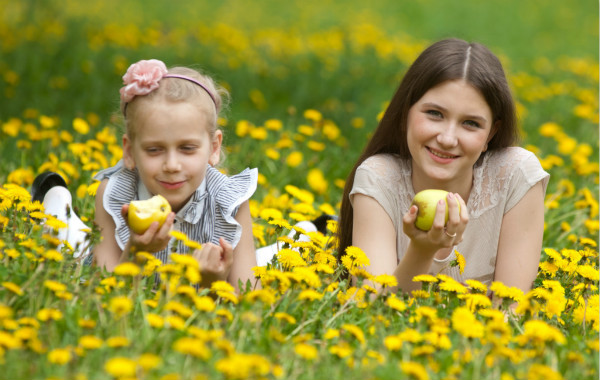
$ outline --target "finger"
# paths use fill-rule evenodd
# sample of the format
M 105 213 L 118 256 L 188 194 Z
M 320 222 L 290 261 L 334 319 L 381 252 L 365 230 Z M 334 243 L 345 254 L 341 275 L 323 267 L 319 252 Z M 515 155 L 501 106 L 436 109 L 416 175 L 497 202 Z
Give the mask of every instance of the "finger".
M 460 208 L 460 215 L 461 223 L 465 224 L 466 225 L 468 223 L 469 219 L 469 214 L 467 206 L 465 202 L 460 195 L 456 194 L 454 195 L 456 195 L 461 207 Z
M 121 208 L 121 214 L 124 219 L 127 220 L 129 205 L 130 204 L 123 204 Z
M 448 221 L 446 224 L 446 228 L 447 232 L 451 235 L 456 232 L 459 227 L 460 223 L 460 217 L 459 202 L 455 194 L 449 192 L 447 196 L 448 212 Z
M 226 267 L 230 265 L 233 261 L 233 249 L 231 244 L 227 242 L 224 238 L 221 237 L 219 241 L 220 245 L 222 249 L 223 261 L 225 263 Z
M 175 213 L 171 212 L 167 217 L 162 225 L 158 231 L 158 234 L 161 239 L 164 239 L 169 237 L 169 233 L 171 230 L 173 226 L 175 218 Z
M 403 229 L 404 233 L 410 236 L 414 235 L 412 233 L 416 231 L 417 229 L 415 225 L 416 220 L 418 212 L 418 208 L 416 205 L 412 205 L 409 209 L 407 213 L 403 215 Z
M 221 247 L 215 245 L 211 243 L 205 243 L 202 248 L 199 257 L 202 264 L 203 262 L 203 268 L 211 269 L 217 268 L 220 263 Z
M 436 211 L 432 227 L 432 230 L 435 230 L 441 232 L 445 226 L 446 222 L 445 220 L 446 210 L 446 203 L 445 199 L 440 199 L 442 200 L 439 200 L 436 207 Z

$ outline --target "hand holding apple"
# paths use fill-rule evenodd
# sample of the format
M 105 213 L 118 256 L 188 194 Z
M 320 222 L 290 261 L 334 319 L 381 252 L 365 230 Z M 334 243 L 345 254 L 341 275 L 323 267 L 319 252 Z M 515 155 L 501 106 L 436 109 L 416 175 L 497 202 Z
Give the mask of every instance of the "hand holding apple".
M 147 200 L 133 201 L 129 204 L 128 215 L 128 223 L 132 231 L 138 234 L 143 234 L 150 226 L 155 221 L 159 223 L 159 228 L 161 227 L 171 212 L 171 207 L 167 200 L 162 195 L 157 195 Z
M 415 224 L 417 228 L 423 231 L 429 231 L 433 224 L 437 206 L 440 200 L 444 199 L 446 203 L 445 214 L 445 225 L 448 221 L 449 217 L 447 195 L 448 197 L 448 192 L 443 190 L 433 189 L 428 189 L 418 192 L 413 199 L 412 204 L 418 206 L 418 212 Z M 456 199 L 459 213 L 461 212 L 461 206 L 459 200 Z

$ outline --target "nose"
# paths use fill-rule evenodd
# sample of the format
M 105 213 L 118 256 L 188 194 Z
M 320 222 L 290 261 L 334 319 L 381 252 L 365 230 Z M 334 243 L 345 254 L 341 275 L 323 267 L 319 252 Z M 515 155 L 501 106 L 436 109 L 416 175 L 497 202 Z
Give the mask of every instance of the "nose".
M 175 172 L 180 170 L 181 169 L 181 165 L 177 155 L 176 152 L 170 152 L 166 154 L 165 160 L 163 164 L 163 170 L 167 172 Z
M 456 125 L 454 123 L 450 123 L 446 125 L 441 129 L 437 136 L 437 141 L 440 145 L 440 147 L 447 148 L 453 148 L 458 144 L 457 129 Z

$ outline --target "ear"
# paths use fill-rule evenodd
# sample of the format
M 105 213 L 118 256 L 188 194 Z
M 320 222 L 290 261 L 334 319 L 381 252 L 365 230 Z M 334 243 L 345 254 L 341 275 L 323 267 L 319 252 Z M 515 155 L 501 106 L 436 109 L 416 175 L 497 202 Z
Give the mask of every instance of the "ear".
M 131 170 L 135 169 L 135 161 L 134 159 L 132 149 L 133 151 L 133 144 L 130 138 L 126 133 L 124 136 L 123 134 L 123 160 L 124 164 L 127 169 Z
M 214 134 L 213 138 L 211 142 L 211 153 L 209 159 L 209 165 L 215 166 L 219 163 L 221 155 L 221 150 L 223 135 L 221 130 L 217 129 Z
M 498 120 L 493 124 L 483 149 L 482 152 L 483 152 L 487 151 L 488 147 L 488 144 L 494 136 L 500 127 L 501 125 L 501 120 Z

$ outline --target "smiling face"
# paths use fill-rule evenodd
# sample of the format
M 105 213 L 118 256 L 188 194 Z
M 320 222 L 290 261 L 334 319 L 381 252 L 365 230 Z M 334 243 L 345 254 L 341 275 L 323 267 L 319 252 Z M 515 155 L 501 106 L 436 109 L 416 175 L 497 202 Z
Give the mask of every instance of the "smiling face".
M 222 133 L 218 129 L 211 138 L 208 127 L 207 112 L 188 102 L 173 102 L 161 99 L 156 99 L 144 105 L 143 112 L 139 112 L 136 121 L 134 139 L 127 135 L 123 137 L 124 150 L 123 155 L 125 166 L 130 169 L 136 168 L 143 183 L 153 195 L 159 194 L 166 198 L 175 212 L 182 208 L 202 182 L 206 173 L 207 164 L 216 165 L 219 161 Z
M 473 166 L 480 156 L 487 148 L 487 144 L 493 135 L 493 122 L 491 109 L 479 91 L 463 80 L 454 80 L 444 82 L 428 90 L 410 109 L 408 114 L 407 141 L 412 160 L 412 181 L 415 192 L 429 188 L 436 188 L 459 193 L 464 197 L 468 196 L 472 184 L 473 174 Z

